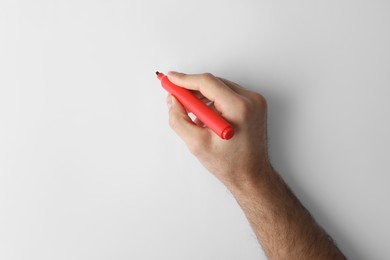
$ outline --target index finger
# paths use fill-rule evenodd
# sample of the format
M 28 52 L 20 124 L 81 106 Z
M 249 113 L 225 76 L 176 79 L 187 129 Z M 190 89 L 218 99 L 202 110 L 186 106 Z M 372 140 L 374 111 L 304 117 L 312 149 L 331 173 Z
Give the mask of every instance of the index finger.
M 182 87 L 192 90 L 196 90 L 202 93 L 209 100 L 214 102 L 215 107 L 222 113 L 229 113 L 231 109 L 231 105 L 237 103 L 235 102 L 240 101 L 241 97 L 230 88 L 217 78 L 210 73 L 198 74 L 187 74 L 175 72 L 168 72 L 167 76 L 173 83 Z

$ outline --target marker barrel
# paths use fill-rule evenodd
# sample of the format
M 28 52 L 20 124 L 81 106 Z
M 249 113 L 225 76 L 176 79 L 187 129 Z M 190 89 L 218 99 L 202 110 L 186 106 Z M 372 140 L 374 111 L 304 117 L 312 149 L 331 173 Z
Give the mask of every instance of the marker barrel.
M 169 80 L 167 76 L 162 73 L 158 73 L 157 76 L 160 80 L 163 88 L 172 95 L 176 97 L 181 104 L 189 111 L 191 112 L 209 128 L 213 131 L 219 136 L 223 139 L 228 140 L 233 137 L 234 133 L 233 127 L 224 119 L 198 98 L 189 90 L 176 85 Z

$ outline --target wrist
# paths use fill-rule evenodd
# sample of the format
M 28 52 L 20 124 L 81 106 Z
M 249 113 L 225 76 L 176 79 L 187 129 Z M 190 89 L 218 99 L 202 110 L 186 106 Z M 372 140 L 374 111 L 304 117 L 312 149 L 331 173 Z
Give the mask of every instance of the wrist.
M 273 180 L 277 179 L 278 175 L 268 162 L 261 165 L 258 169 L 251 171 L 247 172 L 243 172 L 237 173 L 238 178 L 236 180 L 225 183 L 227 187 L 236 198 L 243 197 L 252 196 L 260 191 L 265 191 L 271 186 L 274 181 Z

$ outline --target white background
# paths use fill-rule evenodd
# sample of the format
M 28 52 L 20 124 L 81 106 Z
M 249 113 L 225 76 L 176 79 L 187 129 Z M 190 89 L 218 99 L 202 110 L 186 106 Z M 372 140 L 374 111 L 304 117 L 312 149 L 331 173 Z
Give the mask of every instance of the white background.
M 0 0 L 0 259 L 188 259 L 266 259 L 234 198 L 216 179 L 202 168 L 167 125 L 166 94 L 155 77 L 154 70 L 175 70 L 191 73 L 210 72 L 237 82 L 264 95 L 269 102 L 269 131 L 272 160 L 274 166 L 317 220 L 329 233 L 349 259 L 390 259 L 390 179 L 389 174 L 390 134 L 390 1 L 257 1 L 101 0 L 10 1 Z

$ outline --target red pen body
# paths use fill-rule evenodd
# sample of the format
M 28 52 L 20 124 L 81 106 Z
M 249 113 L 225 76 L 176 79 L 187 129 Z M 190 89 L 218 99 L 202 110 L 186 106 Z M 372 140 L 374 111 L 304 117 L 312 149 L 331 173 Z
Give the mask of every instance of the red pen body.
M 176 97 L 181 104 L 189 111 L 191 112 L 209 128 L 213 131 L 219 136 L 223 139 L 228 140 L 234 136 L 234 130 L 230 123 L 228 122 L 209 107 L 205 104 L 190 91 L 182 87 L 178 86 L 174 84 L 169 80 L 167 76 L 162 73 L 156 72 L 158 79 L 160 79 L 163 88 L 172 95 Z

